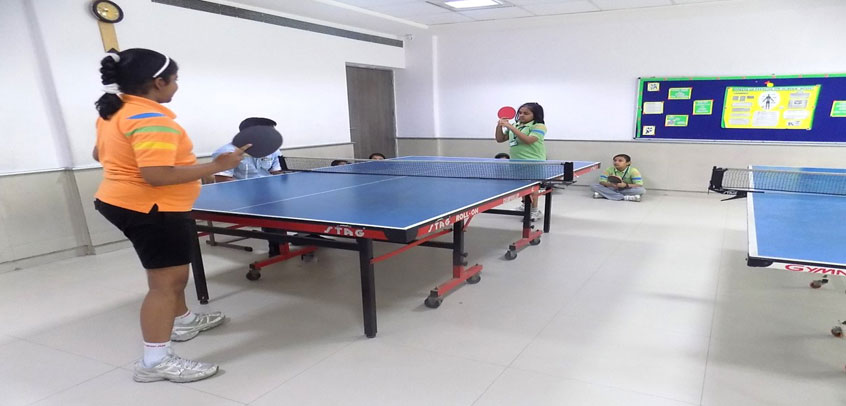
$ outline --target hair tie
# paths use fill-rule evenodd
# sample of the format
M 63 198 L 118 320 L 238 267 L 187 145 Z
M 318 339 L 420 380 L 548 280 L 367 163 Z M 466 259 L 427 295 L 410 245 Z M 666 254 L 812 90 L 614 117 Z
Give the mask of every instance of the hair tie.
M 105 56 L 107 57 L 111 57 L 115 63 L 118 63 L 120 60 L 120 55 L 117 53 L 112 52 L 108 52 Z
M 170 60 L 168 56 L 164 55 L 166 59 L 164 65 L 151 77 L 155 78 L 162 74 L 163 71 L 169 66 Z
M 103 92 L 109 94 L 114 94 L 116 95 L 120 93 L 119 86 L 117 83 L 110 83 L 112 84 L 107 84 L 103 86 Z

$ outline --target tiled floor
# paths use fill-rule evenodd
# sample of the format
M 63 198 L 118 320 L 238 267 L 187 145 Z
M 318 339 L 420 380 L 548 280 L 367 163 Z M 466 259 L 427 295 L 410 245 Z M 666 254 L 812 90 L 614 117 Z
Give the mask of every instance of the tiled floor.
M 131 363 L 141 354 L 137 314 L 145 289 L 145 278 L 132 249 L 73 259 L 0 275 L 0 405 L 485 405 L 640 405 L 659 406 L 846 405 L 846 343 L 827 332 L 846 312 L 845 282 L 836 278 L 821 290 L 808 289 L 809 275 L 745 267 L 745 202 L 720 202 L 721 196 L 683 193 L 651 193 L 638 203 L 592 200 L 584 187 L 556 193 L 552 233 L 545 235 L 540 246 L 527 248 L 512 262 L 501 258 L 509 242 L 517 236 L 520 224 L 516 218 L 486 215 L 474 219 L 467 236 L 470 261 L 485 265 L 480 284 L 458 288 L 436 311 L 421 304 L 430 289 L 450 275 L 450 252 L 421 247 L 376 265 L 379 335 L 367 340 L 362 333 L 357 254 L 323 249 L 312 264 L 295 260 L 265 269 L 261 281 L 245 280 L 246 263 L 265 254 L 263 244 L 255 241 L 256 253 L 204 247 L 212 300 L 208 306 L 197 305 L 191 284 L 186 292 L 194 309 L 222 310 L 231 317 L 225 325 L 174 347 L 182 355 L 221 363 L 222 373 L 210 379 L 190 384 L 135 384 L 131 379 Z M 379 253 L 395 246 L 376 245 Z

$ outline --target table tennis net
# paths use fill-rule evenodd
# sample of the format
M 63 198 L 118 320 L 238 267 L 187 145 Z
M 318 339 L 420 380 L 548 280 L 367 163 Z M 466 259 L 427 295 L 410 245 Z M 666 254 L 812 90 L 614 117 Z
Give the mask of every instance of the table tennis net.
M 429 177 L 480 179 L 548 181 L 573 181 L 573 163 L 561 161 L 519 161 L 499 160 L 483 161 L 419 160 L 370 160 L 343 158 L 335 159 L 325 158 L 284 157 L 287 169 L 294 172 L 304 171 L 326 173 Z
M 802 170 L 748 169 L 726 168 L 713 167 L 709 189 L 720 193 L 743 192 L 764 192 L 768 191 L 832 195 L 846 195 L 846 174 L 830 172 Z

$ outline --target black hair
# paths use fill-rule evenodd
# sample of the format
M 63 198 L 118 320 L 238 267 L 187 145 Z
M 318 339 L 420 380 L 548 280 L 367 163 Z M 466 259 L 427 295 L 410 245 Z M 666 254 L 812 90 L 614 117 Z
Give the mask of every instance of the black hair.
M 533 121 L 536 123 L 545 123 L 544 118 L 544 111 L 542 106 L 535 102 L 529 102 L 520 106 L 520 108 L 527 107 L 533 114 Z
M 103 85 L 109 85 L 116 84 L 121 93 L 133 95 L 140 95 L 146 93 L 152 87 L 154 78 L 162 78 L 167 84 L 178 71 L 178 65 L 175 61 L 158 52 L 148 49 L 134 48 L 118 52 L 113 49 L 100 62 L 101 81 Z M 123 100 L 116 94 L 106 93 L 94 103 L 101 118 L 108 119 L 123 106 Z M 117 54 L 118 58 L 113 58 L 110 54 Z M 164 67 L 158 75 L 155 74 Z
M 510 155 L 507 153 L 502 153 L 502 152 L 497 154 L 493 157 L 496 159 L 510 159 Z
M 384 159 L 387 157 L 383 154 L 378 152 L 375 152 L 370 155 L 368 159 L 374 159 L 374 156 L 378 156 Z
M 623 157 L 626 161 L 627 162 L 631 162 L 631 158 L 629 155 L 625 154 L 617 154 L 611 159 L 615 159 L 618 157 Z
M 274 127 L 278 124 L 275 121 L 268 118 L 258 117 L 251 117 L 243 120 L 239 125 L 239 131 L 242 131 L 247 128 L 255 126 L 269 126 Z
M 331 162 L 330 166 L 336 166 L 349 164 L 349 162 L 345 160 L 337 159 Z

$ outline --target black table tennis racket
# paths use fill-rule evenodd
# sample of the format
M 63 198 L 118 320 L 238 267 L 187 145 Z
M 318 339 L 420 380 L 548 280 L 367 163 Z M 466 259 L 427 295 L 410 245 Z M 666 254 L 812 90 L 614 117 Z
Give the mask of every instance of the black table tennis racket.
M 283 137 L 273 126 L 253 126 L 245 129 L 236 134 L 231 143 L 236 147 L 240 148 L 248 144 L 253 144 L 245 152 L 254 157 L 264 157 L 278 150 L 283 142 Z

